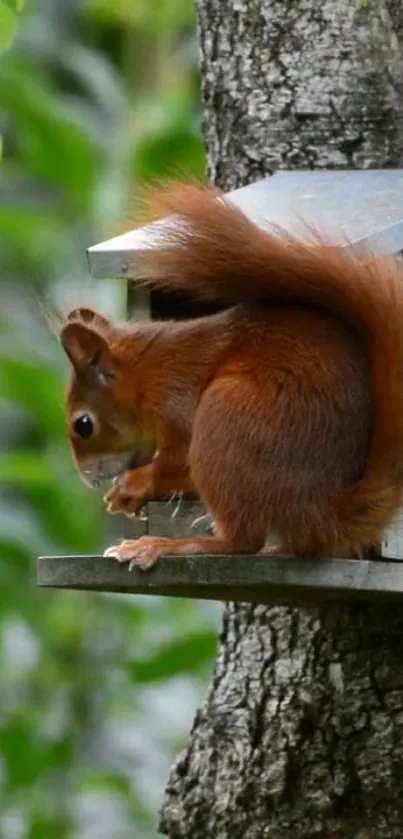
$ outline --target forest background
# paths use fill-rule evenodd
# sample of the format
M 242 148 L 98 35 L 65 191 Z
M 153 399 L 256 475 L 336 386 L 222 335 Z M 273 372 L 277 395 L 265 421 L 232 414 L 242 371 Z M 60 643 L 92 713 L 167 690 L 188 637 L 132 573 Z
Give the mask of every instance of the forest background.
M 199 81 L 193 0 L 27 0 L 1 0 L 0 5 L 0 129 L 2 152 L 0 167 L 0 817 L 0 839 L 110 839 L 157 839 L 157 811 L 171 761 L 185 740 L 212 667 L 220 607 L 206 604 L 111 595 L 40 591 L 35 588 L 35 564 L 37 555 L 99 552 L 107 543 L 109 524 L 99 493 L 86 489 L 75 472 L 66 443 L 62 398 L 68 367 L 56 339 L 46 331 L 33 303 L 33 293 L 39 289 L 64 308 L 83 300 L 113 315 L 124 316 L 125 290 L 123 282 L 89 281 L 85 248 L 112 235 L 118 224 L 129 216 L 141 183 L 167 175 L 202 175 L 204 167 L 199 108 Z

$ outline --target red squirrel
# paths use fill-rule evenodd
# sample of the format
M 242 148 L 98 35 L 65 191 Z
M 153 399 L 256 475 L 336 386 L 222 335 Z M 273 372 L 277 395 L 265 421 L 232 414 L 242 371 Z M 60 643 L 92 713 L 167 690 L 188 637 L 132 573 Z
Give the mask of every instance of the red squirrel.
M 277 533 L 282 552 L 297 555 L 357 556 L 380 542 L 384 530 L 402 503 L 403 477 L 403 275 L 396 261 L 335 246 L 319 238 L 307 243 L 276 230 L 259 228 L 215 188 L 182 185 L 168 189 L 160 199 L 163 213 L 175 216 L 175 224 L 157 226 L 156 246 L 136 257 L 136 269 L 151 287 L 189 293 L 225 307 L 216 314 L 182 322 L 115 323 L 88 309 L 76 309 L 67 316 L 60 330 L 60 340 L 72 366 L 67 395 L 67 426 L 73 457 L 84 478 L 91 483 L 120 475 L 105 496 L 108 513 L 137 514 L 147 501 L 178 490 L 197 493 L 214 521 L 214 536 L 175 539 L 146 536 L 109 548 L 105 554 L 148 570 L 162 555 L 256 553 L 264 549 L 267 531 Z M 133 469 L 133 455 L 152 445 L 155 453 L 151 463 Z

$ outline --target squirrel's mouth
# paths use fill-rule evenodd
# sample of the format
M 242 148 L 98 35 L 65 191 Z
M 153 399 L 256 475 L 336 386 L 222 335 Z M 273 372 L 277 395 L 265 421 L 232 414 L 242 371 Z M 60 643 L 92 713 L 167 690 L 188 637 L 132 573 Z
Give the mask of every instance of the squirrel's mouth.
M 122 455 L 113 455 L 95 459 L 90 461 L 86 461 L 83 465 L 79 467 L 80 474 L 85 483 L 90 487 L 94 489 L 99 488 L 102 483 L 118 477 L 130 467 L 132 456 L 128 454 Z
M 145 456 L 144 453 L 140 454 L 131 452 L 129 453 L 113 454 L 86 460 L 85 463 L 79 464 L 79 471 L 83 480 L 90 488 L 95 489 L 99 488 L 102 483 L 119 478 L 122 474 L 128 470 L 137 468 L 150 460 L 150 456 Z

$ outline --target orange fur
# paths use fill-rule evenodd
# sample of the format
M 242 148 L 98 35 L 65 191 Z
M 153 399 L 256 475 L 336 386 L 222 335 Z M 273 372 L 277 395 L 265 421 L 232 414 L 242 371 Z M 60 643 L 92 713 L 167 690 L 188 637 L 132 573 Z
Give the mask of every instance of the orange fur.
M 376 544 L 403 500 L 403 280 L 400 265 L 383 258 L 341 249 L 319 239 L 306 245 L 284 233 L 260 229 L 214 189 L 183 184 L 158 196 L 163 211 L 177 216 L 177 225 L 157 226 L 156 247 L 141 258 L 141 274 L 153 287 L 188 292 L 198 297 L 223 302 L 225 312 L 184 323 L 112 324 L 94 313 L 93 324 L 75 312 L 60 334 L 73 366 L 66 408 L 71 445 L 78 465 L 119 452 L 131 453 L 152 442 L 158 451 L 150 465 L 128 471 L 106 497 L 110 512 L 136 512 L 145 501 L 169 491 L 194 489 L 205 502 L 215 523 L 215 537 L 144 544 L 122 549 L 120 559 L 128 559 L 131 550 L 145 568 L 164 552 L 255 552 L 262 548 L 268 528 L 277 532 L 285 550 L 295 553 L 357 554 Z M 86 408 L 97 417 L 97 432 L 89 442 L 78 439 L 71 429 L 71 416 Z M 91 347 L 98 361 L 90 367 Z

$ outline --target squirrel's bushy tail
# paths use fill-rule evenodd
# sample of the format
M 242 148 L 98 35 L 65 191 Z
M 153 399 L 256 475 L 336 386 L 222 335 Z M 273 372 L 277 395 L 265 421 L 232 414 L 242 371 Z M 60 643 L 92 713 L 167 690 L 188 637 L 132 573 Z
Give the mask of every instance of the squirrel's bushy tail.
M 175 220 L 156 226 L 155 247 L 141 260 L 140 271 L 152 286 L 190 293 L 204 299 L 221 301 L 225 304 L 268 302 L 274 298 L 321 307 L 337 316 L 365 340 L 372 367 L 373 428 L 366 470 L 360 481 L 343 493 L 337 506 L 343 543 L 358 550 L 374 543 L 401 504 L 403 484 L 403 273 L 398 263 L 369 254 L 359 254 L 351 249 L 343 249 L 321 240 L 307 244 L 284 233 L 261 229 L 215 189 L 190 185 L 177 185 L 157 195 L 162 214 L 176 216 Z

